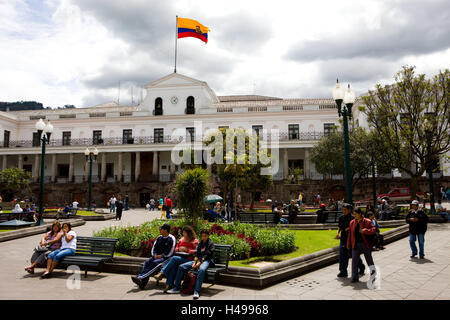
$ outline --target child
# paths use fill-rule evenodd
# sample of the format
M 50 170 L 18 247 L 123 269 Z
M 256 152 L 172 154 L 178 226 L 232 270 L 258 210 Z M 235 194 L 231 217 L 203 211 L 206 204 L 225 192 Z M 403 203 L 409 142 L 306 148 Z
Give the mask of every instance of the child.
M 373 225 L 376 229 L 376 238 L 375 236 L 376 245 L 374 250 L 377 251 L 380 249 L 382 250 L 384 249 L 383 245 L 384 245 L 383 237 L 380 233 L 378 221 L 377 223 L 374 212 L 370 211 L 369 211 L 367 215 L 370 220 L 371 220 Z
M 205 229 L 201 231 L 201 240 L 197 247 L 196 253 L 193 262 L 189 261 L 180 265 L 178 269 L 176 278 L 175 283 L 175 287 L 166 293 L 180 293 L 180 289 L 181 281 L 185 273 L 186 272 L 191 269 L 198 270 L 195 288 L 193 298 L 198 300 L 199 296 L 199 292 L 201 288 L 207 268 L 214 265 L 213 257 L 214 245 L 209 238 L 210 231 Z

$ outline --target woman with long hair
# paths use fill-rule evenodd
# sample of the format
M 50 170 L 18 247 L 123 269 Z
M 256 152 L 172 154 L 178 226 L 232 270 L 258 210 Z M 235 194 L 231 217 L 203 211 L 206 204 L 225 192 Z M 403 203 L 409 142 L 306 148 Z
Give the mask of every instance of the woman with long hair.
M 34 268 L 39 265 L 46 265 L 48 255 L 53 251 L 58 250 L 61 246 L 61 241 L 63 234 L 61 231 L 61 226 L 60 222 L 56 221 L 51 225 L 51 230 L 46 233 L 43 237 L 40 242 L 40 248 L 35 248 L 34 252 L 30 260 L 32 264 L 24 269 L 29 273 L 32 274 L 34 273 Z

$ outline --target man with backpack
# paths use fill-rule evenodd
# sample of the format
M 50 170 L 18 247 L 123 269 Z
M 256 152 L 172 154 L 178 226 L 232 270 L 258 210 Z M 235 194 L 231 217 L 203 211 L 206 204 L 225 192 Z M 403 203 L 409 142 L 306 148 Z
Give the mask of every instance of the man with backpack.
M 214 265 L 214 258 L 213 254 L 214 250 L 214 244 L 209 238 L 210 233 L 208 229 L 201 230 L 201 240 L 197 247 L 193 262 L 191 261 L 181 264 L 178 268 L 174 286 L 174 287 L 166 293 L 173 294 L 180 293 L 180 287 L 182 278 L 190 269 L 197 270 L 197 277 L 192 273 L 188 272 L 188 283 L 186 287 L 183 291 L 183 293 L 188 294 L 192 293 L 192 289 L 194 291 L 193 298 L 198 300 L 200 290 L 208 267 Z

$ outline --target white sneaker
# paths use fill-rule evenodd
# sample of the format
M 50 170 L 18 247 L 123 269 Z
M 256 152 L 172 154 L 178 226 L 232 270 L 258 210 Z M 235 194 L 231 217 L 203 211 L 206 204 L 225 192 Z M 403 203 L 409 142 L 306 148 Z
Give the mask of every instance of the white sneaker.
M 169 294 L 176 294 L 180 293 L 180 290 L 175 288 L 173 288 L 169 290 L 166 292 Z
M 193 295 L 193 299 L 198 299 L 199 298 L 199 294 L 196 290 Z

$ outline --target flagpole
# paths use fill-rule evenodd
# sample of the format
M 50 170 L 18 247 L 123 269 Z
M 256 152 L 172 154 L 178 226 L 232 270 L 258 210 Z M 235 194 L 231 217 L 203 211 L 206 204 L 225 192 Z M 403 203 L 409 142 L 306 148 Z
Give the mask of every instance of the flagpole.
M 178 30 L 178 16 L 176 16 L 176 25 L 175 42 L 175 60 L 174 73 L 176 73 L 177 54 L 177 46 Z

